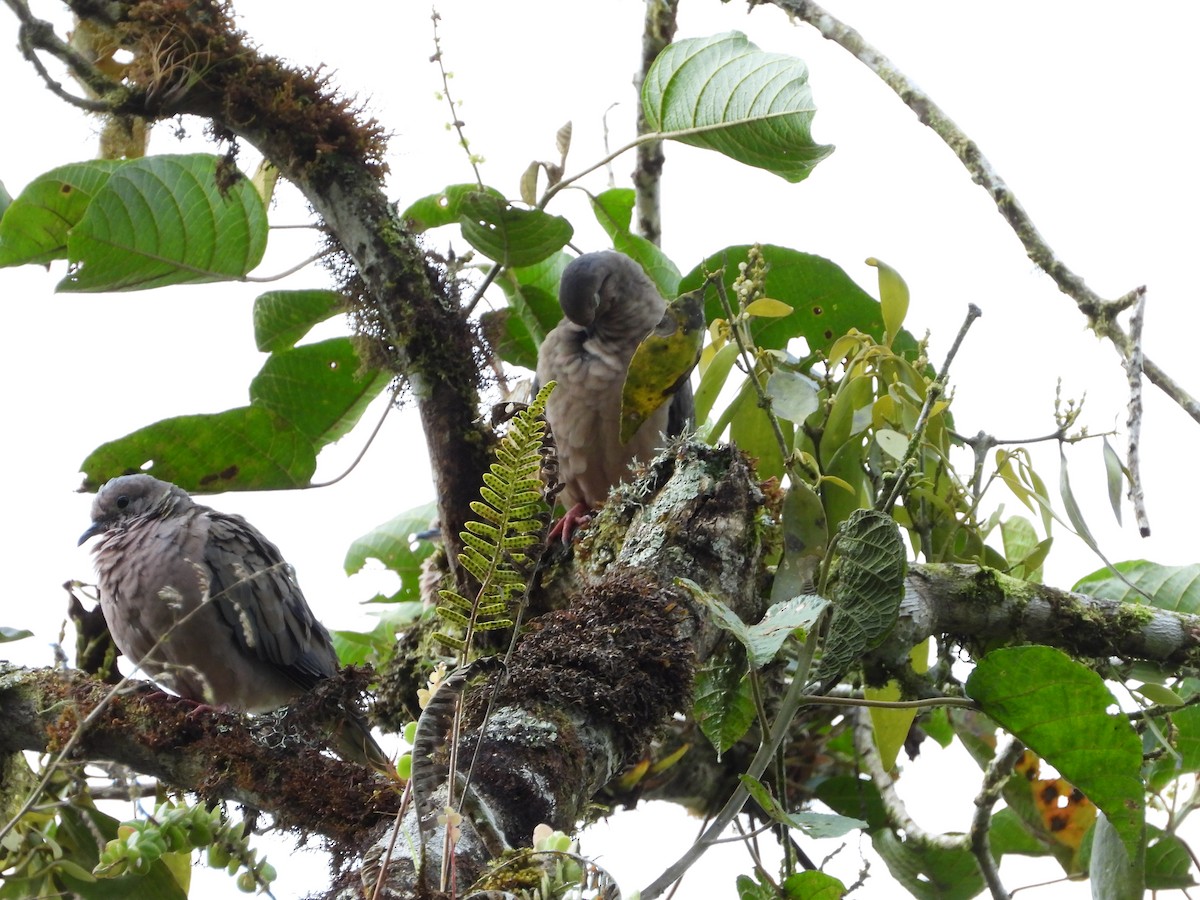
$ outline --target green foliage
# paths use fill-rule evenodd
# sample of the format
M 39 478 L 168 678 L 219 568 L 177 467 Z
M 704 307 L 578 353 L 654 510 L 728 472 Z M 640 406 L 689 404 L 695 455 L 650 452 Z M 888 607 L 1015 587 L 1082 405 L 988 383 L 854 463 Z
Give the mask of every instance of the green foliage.
M 794 183 L 806 178 L 818 162 L 831 154 L 833 147 L 812 142 L 810 128 L 815 109 L 805 64 L 796 57 L 762 52 L 741 33 L 731 32 L 713 37 L 679 40 L 665 48 L 648 71 L 642 90 L 642 107 L 649 127 L 690 145 L 717 151 L 744 164 L 764 168 Z M 682 131 L 694 132 L 687 135 L 670 134 Z
M 545 405 L 556 384 L 552 382 L 542 387 L 534 401 L 514 416 L 507 433 L 496 448 L 496 460 L 485 475 L 479 499 L 470 505 L 480 520 L 468 520 L 460 536 L 464 545 L 457 562 L 480 584 L 473 601 L 448 588 L 438 591 L 442 601 L 436 608 L 437 614 L 464 631 L 463 638 L 438 631 L 436 637 L 465 657 L 469 657 L 474 632 L 513 627 L 510 604 L 527 590 L 526 577 L 539 557 L 551 509 L 544 498 L 545 487 L 541 476 L 543 448 L 546 432 Z
M 394 601 L 411 601 L 420 599 L 419 584 L 422 562 L 436 549 L 432 541 L 415 541 L 414 536 L 429 529 L 437 514 L 437 503 L 428 503 L 407 511 L 380 525 L 355 540 L 348 549 L 344 564 L 345 571 L 351 575 L 360 571 L 372 557 L 401 577 L 401 589 L 390 599 Z
M 1101 569 L 1079 580 L 1071 590 L 1092 596 L 1129 603 L 1148 603 L 1157 608 L 1188 614 L 1200 614 L 1200 563 L 1178 566 L 1161 565 L 1145 560 L 1120 562 L 1109 568 Z
M 968 695 L 979 703 L 984 712 L 1052 765 L 1103 811 L 1131 855 L 1142 839 L 1143 823 L 1142 745 L 1126 716 L 1108 711 L 1116 702 L 1097 674 L 1060 651 L 1049 647 L 1030 646 L 996 649 L 979 660 L 966 685 Z
M 36 264 L 66 257 L 74 266 L 58 287 L 64 291 L 103 291 L 145 289 L 183 283 L 202 283 L 242 277 L 259 264 L 266 247 L 267 220 L 263 202 L 251 183 L 224 158 L 203 154 L 147 157 L 123 163 L 97 161 L 61 167 L 36 180 L 16 199 L 0 224 L 0 265 Z
M 842 526 L 835 542 L 837 553 L 829 580 L 829 596 L 834 611 L 816 678 L 826 691 L 867 651 L 875 647 L 894 626 L 903 594 L 906 569 L 906 554 L 897 526 L 891 517 L 873 510 L 856 510 Z
M 366 408 L 390 380 L 388 373 L 363 367 L 351 339 L 344 337 L 293 347 L 311 327 L 330 316 L 332 304 L 328 291 L 275 292 L 257 298 L 254 321 L 259 344 L 273 349 L 250 387 L 250 405 L 218 413 L 179 416 L 165 419 L 98 447 L 82 463 L 86 486 L 93 489 L 116 475 L 142 470 L 191 491 L 258 490 L 302 487 L 308 485 L 316 467 L 316 456 L 323 447 L 347 434 L 358 422 Z

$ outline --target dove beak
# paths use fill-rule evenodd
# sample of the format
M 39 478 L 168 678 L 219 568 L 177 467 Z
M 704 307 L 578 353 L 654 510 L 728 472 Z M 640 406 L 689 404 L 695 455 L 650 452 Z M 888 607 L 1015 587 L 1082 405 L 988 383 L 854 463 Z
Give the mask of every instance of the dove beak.
M 80 546 L 93 537 L 107 530 L 108 524 L 101 520 L 92 523 L 88 528 L 80 537 L 76 546 Z

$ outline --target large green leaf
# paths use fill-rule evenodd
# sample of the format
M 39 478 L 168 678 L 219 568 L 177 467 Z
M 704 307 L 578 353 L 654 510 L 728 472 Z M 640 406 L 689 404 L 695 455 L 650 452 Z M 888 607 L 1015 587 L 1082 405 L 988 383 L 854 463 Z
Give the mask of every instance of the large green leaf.
M 612 188 L 593 198 L 592 207 L 597 220 L 611 239 L 613 248 L 638 262 L 665 299 L 675 298 L 679 292 L 680 273 L 674 263 L 661 249 L 645 238 L 630 231 L 635 198 L 634 190 L 625 188 Z
M 772 349 L 783 349 L 793 337 L 802 336 L 812 350 L 826 352 L 834 341 L 854 328 L 883 341 L 885 330 L 880 304 L 849 277 L 843 269 L 828 259 L 773 245 L 761 245 L 761 253 L 767 265 L 765 294 L 792 307 L 793 313 L 782 317 L 756 317 L 751 322 L 752 333 L 757 346 Z M 681 279 L 679 291 L 698 289 L 708 273 L 723 269 L 727 296 L 734 302 L 733 283 L 738 276 L 738 264 L 746 259 L 750 245 L 736 245 L 718 251 Z M 902 329 L 893 343 L 893 348 L 908 359 L 917 358 L 917 343 L 910 333 Z M 710 292 L 706 307 L 706 320 L 724 316 L 716 292 Z
M 250 385 L 251 404 L 273 411 L 311 440 L 317 450 L 345 435 L 356 425 L 368 405 L 390 380 L 389 374 L 378 370 L 363 370 L 350 338 L 340 337 L 273 353 Z
M 1061 776 L 1081 790 L 1107 817 L 1131 855 L 1141 840 L 1143 824 L 1142 748 L 1139 738 L 1125 715 L 1107 712 L 1116 702 L 1097 674 L 1055 648 L 1037 646 L 996 649 L 979 660 L 966 685 L 966 693 L 980 704 L 984 712 L 1057 769 Z
M 145 289 L 174 284 L 209 282 L 242 278 L 260 262 L 267 242 L 267 218 L 262 199 L 250 181 L 221 157 L 203 154 L 146 157 L 122 164 L 97 191 L 77 225 L 69 231 L 67 249 L 73 268 L 58 286 L 61 291 L 108 291 Z
M 492 345 L 503 360 L 532 370 L 536 368 L 537 351 L 547 332 L 553 328 L 563 316 L 557 297 L 562 272 L 572 259 L 561 251 L 532 266 L 509 268 L 502 271 L 497 281 L 509 301 L 507 308 L 484 314 L 482 318 L 485 331 Z
M 693 146 L 715 150 L 745 164 L 766 169 L 794 183 L 804 179 L 834 148 L 814 143 L 809 132 L 815 110 L 806 65 L 798 58 L 761 51 L 740 32 L 729 32 L 711 37 L 679 40 L 665 48 L 652 65 L 642 88 L 642 103 L 649 127 L 660 132 L 694 131 L 675 138 Z
M 189 491 L 259 490 L 299 488 L 308 484 L 317 464 L 313 442 L 281 417 L 261 407 L 248 406 L 213 414 L 186 415 L 161 420 L 116 440 L 101 445 L 85 459 L 80 469 L 85 473 L 84 489 L 94 490 L 110 478 L 139 470 L 176 484 Z
M 1132 603 L 1144 603 L 1149 596 L 1151 605 L 1161 609 L 1188 614 L 1200 614 L 1200 564 L 1177 566 L 1162 565 L 1144 560 L 1135 560 L 1114 564 L 1119 576 L 1106 567 L 1083 578 L 1073 587 L 1074 591 L 1100 598 Z
M 46 264 L 53 260 L 66 258 L 68 233 L 81 220 L 93 198 L 123 162 L 119 161 L 97 160 L 58 167 L 40 176 L 30 183 L 11 204 L 0 223 L 0 267 L 27 264 Z
M 256 344 L 260 351 L 271 352 L 289 349 L 305 336 L 313 326 L 332 317 L 343 309 L 343 301 L 341 295 L 334 291 L 319 289 L 310 290 L 276 291 L 265 292 L 255 299 L 253 315 Z
M 894 626 L 903 594 L 906 569 L 906 549 L 898 527 L 891 517 L 874 510 L 861 509 L 855 511 L 841 527 L 836 539 L 837 556 L 831 582 L 831 599 L 834 610 L 816 678 L 824 690 L 830 687 L 869 650 L 875 647 Z
M 712 656 L 696 672 L 693 717 L 701 731 L 717 751 L 718 758 L 745 735 L 754 719 L 755 711 L 751 687 L 744 660 L 740 653 L 719 653 Z
M 460 209 L 463 198 L 481 190 L 503 201 L 505 196 L 496 189 L 472 184 L 451 185 L 437 193 L 423 197 L 415 201 L 399 215 L 401 219 L 410 231 L 419 233 L 435 227 L 459 223 Z
M 491 193 L 476 191 L 462 197 L 459 206 L 459 222 L 464 239 L 479 252 L 503 266 L 530 266 L 547 259 L 564 246 L 573 234 L 573 228 L 567 220 L 538 209 L 520 209 Z
M 419 598 L 419 582 L 421 562 L 434 551 L 435 545 L 429 541 L 414 541 L 413 536 L 428 529 L 437 516 L 437 504 L 432 502 L 409 510 L 378 526 L 355 540 L 348 549 L 344 564 L 347 574 L 354 574 L 360 571 L 372 557 L 400 576 L 402 584 L 401 589 L 393 599 L 402 600 L 414 600 Z

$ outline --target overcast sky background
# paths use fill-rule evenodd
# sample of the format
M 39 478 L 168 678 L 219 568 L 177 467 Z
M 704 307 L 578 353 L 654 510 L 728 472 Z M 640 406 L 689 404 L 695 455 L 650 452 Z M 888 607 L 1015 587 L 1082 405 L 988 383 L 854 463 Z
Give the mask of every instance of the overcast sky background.
M 1088 393 L 1083 421 L 1094 432 L 1124 428 L 1126 389 L 1117 354 L 1086 332 L 1082 316 L 1030 262 L 992 204 L 950 153 L 877 78 L 840 49 L 772 8 L 683 0 L 680 38 L 740 29 L 762 48 L 805 58 L 817 106 L 813 137 L 838 149 L 799 186 L 698 149 L 669 145 L 663 188 L 663 248 L 684 272 L 722 246 L 753 241 L 777 243 L 832 258 L 873 295 L 876 275 L 862 260 L 875 255 L 903 273 L 913 294 L 906 325 L 918 335 L 930 329 L 933 360 L 939 363 L 971 301 L 983 308 L 952 371 L 958 428 L 1021 439 L 1051 432 L 1055 381 L 1069 398 Z M 1192 4 L 1079 3 L 919 1 L 903 4 L 830 2 L 830 6 L 919 84 L 979 144 L 1064 262 L 1106 298 L 1148 285 L 1145 352 L 1196 394 L 1200 389 L 1195 349 L 1197 209 L 1194 40 L 1200 15 Z M 4 351 L 0 356 L 9 502 L 0 533 L 9 585 L 0 624 L 33 629 L 37 637 L 1 648 L 3 656 L 28 664 L 48 664 L 65 607 L 64 580 L 92 578 L 89 554 L 74 545 L 88 521 L 89 496 L 78 496 L 79 464 L 94 447 L 163 417 L 240 406 L 264 357 L 254 349 L 249 306 L 264 284 L 197 286 L 129 295 L 54 295 L 64 267 L 0 271 Z M 486 182 L 513 197 L 528 161 L 554 158 L 554 133 L 567 119 L 575 122 L 570 174 L 602 157 L 605 110 L 613 148 L 632 138 L 643 5 L 635 0 L 480 3 L 446 1 L 440 7 L 444 59 Z M 361 1 L 276 3 L 243 0 L 235 4 L 245 28 L 264 49 L 305 65 L 324 64 L 391 131 L 389 191 L 400 205 L 472 176 L 439 101 L 428 6 Z M 216 497 L 212 505 L 244 514 L 284 549 L 318 615 L 330 628 L 368 628 L 371 621 L 357 604 L 390 585 L 386 575 L 343 576 L 347 544 L 375 525 L 432 498 L 420 429 L 413 414 L 393 415 L 359 470 L 332 489 Z M 1112 560 L 1147 558 L 1170 565 L 1195 562 L 1195 424 L 1148 385 L 1143 435 L 1144 474 L 1153 538 L 1139 539 L 1128 508 L 1123 529 L 1108 511 L 1099 441 L 1070 448 L 1072 483 L 1093 533 Z M 16 19 L 0 12 L 0 82 L 6 85 L 0 179 L 14 197 L 39 172 L 96 155 L 96 124 L 54 99 L 15 50 Z M 618 842 L 625 816 L 582 848 L 603 857 L 626 891 L 645 885 L 689 842 L 697 823 L 663 817 L 652 834 Z M 975 782 L 947 783 L 947 755 L 927 746 L 923 765 L 907 766 L 900 790 L 926 828 L 966 830 Z M 1046 581 L 1066 588 L 1101 563 L 1058 527 Z M 607 246 L 580 193 L 566 191 L 550 208 L 575 223 L 575 244 L 586 252 Z M 308 255 L 315 238 L 291 231 L 275 234 L 258 276 L 281 271 Z M 302 895 L 324 876 L 295 866 L 286 846 L 270 851 L 281 871 L 279 899 Z M 357 454 L 379 408 L 356 431 L 322 456 L 316 480 L 334 477 Z M 679 897 L 733 897 L 732 875 L 691 874 Z M 182 146 L 161 125 L 150 144 L 152 153 L 202 149 L 202 129 L 193 121 Z M 274 225 L 308 222 L 304 205 L 285 191 L 271 217 Z M 850 883 L 859 867 L 859 843 L 853 838 L 831 869 Z M 1040 473 L 1052 487 L 1057 483 L 1057 449 L 1045 444 L 1035 451 Z M 1049 866 L 1005 871 L 1009 889 L 1056 874 Z M 268 288 L 326 286 L 322 270 L 310 270 Z M 192 896 L 233 896 L 234 886 L 219 875 Z M 1085 886 L 1058 886 L 1022 896 L 1087 896 Z M 612 164 L 617 185 L 629 186 L 630 153 Z M 430 246 L 466 248 L 456 233 L 432 234 Z M 42 2 L 34 11 L 67 27 L 57 5 Z M 877 876 L 860 897 L 894 896 Z M 583 181 L 594 192 L 607 184 L 600 171 Z M 742 851 L 725 848 L 745 871 Z

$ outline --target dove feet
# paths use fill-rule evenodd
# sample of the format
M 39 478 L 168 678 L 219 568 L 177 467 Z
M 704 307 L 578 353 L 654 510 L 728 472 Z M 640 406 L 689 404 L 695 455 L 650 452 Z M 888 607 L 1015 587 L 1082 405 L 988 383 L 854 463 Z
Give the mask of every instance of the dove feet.
M 547 536 L 547 544 L 552 543 L 557 537 L 564 545 L 570 543 L 576 530 L 590 521 L 591 517 L 591 508 L 581 500 L 568 510 L 551 529 Z

